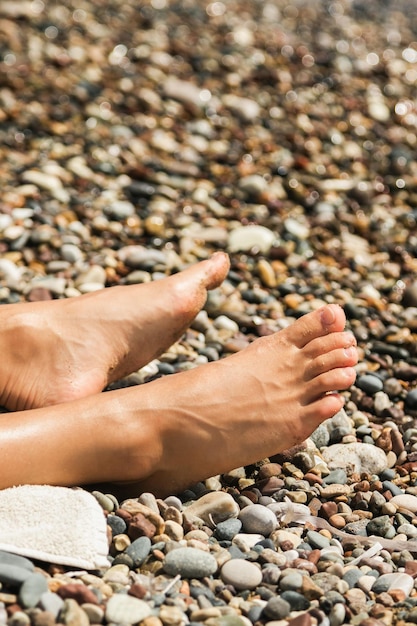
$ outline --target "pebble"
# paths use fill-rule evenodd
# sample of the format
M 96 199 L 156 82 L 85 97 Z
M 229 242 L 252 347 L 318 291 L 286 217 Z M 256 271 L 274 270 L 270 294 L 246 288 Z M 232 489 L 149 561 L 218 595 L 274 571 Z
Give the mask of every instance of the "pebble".
M 381 449 L 371 444 L 362 443 L 335 444 L 330 446 L 322 451 L 323 458 L 331 470 L 333 468 L 343 469 L 349 474 L 353 472 L 357 473 L 380 474 L 383 470 L 387 468 L 387 460 L 385 452 Z
M 210 554 L 196 548 L 188 547 L 183 548 L 178 548 L 170 552 L 165 556 L 163 564 L 164 571 L 171 576 L 175 576 L 179 574 L 185 578 L 203 578 L 212 574 L 217 570 L 217 563 L 214 557 Z
M 275 3 L 194 3 L 191 11 L 173 12 L 167 2 L 138 3 L 116 0 L 110 12 L 89 0 L 76 7 L 4 0 L 1 7 L 7 83 L 1 91 L 0 121 L 4 164 L 0 224 L 0 302 L 6 304 L 78 297 L 114 285 L 136 285 L 167 277 L 222 248 L 231 254 L 231 268 L 225 283 L 210 292 L 204 311 L 176 345 L 132 376 L 112 384 L 112 388 L 140 384 L 242 351 L 258 336 L 268 335 L 329 301 L 343 306 L 359 348 L 356 383 L 344 392 L 345 408 L 320 426 L 297 451 L 214 476 L 184 492 L 163 499 L 133 491 L 127 505 L 108 493 L 97 496 L 107 517 L 111 568 L 93 573 L 83 572 L 0 554 L 0 623 L 10 626 L 87 626 L 91 623 L 140 623 L 144 626 L 249 626 L 258 622 L 274 626 L 381 626 L 417 622 L 414 605 L 416 514 L 417 429 L 413 427 L 417 405 L 416 184 L 412 158 L 415 151 L 415 51 L 408 45 L 414 17 L 408 3 L 344 3 L 279 6 Z M 235 585 L 222 579 L 228 568 L 234 570 Z M 178 564 L 183 549 L 197 555 Z M 390 549 L 379 548 L 371 533 Z M 236 582 L 246 569 L 246 581 Z
M 236 558 L 225 563 L 222 567 L 220 573 L 221 578 L 225 584 L 229 584 L 238 589 L 253 589 L 261 583 L 262 579 L 262 570 L 254 564 L 243 559 Z
M 151 609 L 148 603 L 144 601 L 122 593 L 116 593 L 108 600 L 105 611 L 105 619 L 110 623 L 136 624 L 148 617 L 151 613 Z
M 19 590 L 19 600 L 25 608 L 33 608 L 38 604 L 43 594 L 45 594 L 48 590 L 47 578 L 41 573 L 35 572 L 25 579 Z
M 273 530 L 277 527 L 277 519 L 275 514 L 269 509 L 264 506 L 257 504 L 252 504 L 242 509 L 239 514 L 239 518 L 242 523 L 242 526 L 245 533 L 258 533 L 266 537 L 270 535 Z

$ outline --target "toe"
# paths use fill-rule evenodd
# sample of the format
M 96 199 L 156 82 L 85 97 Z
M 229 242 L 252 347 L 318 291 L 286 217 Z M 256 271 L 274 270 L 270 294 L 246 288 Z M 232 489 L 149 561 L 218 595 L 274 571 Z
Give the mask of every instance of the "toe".
M 342 308 L 337 305 L 331 304 L 321 308 L 316 311 L 307 314 L 300 318 L 286 329 L 287 340 L 299 348 L 303 348 L 312 341 L 320 337 L 328 335 L 329 333 L 342 331 L 345 327 L 346 319 Z
M 339 367 L 341 368 L 332 369 L 317 376 L 310 381 L 307 386 L 302 400 L 305 405 L 310 404 L 327 394 L 335 391 L 339 391 L 347 389 L 355 382 L 356 376 L 356 370 L 352 367 Z

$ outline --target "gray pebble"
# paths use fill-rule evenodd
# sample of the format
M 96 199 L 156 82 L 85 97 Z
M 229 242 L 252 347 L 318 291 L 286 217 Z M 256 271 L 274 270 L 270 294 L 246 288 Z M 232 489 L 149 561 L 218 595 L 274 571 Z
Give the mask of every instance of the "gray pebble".
M 37 606 L 42 595 L 48 591 L 48 586 L 46 577 L 43 574 L 35 572 L 30 575 L 23 583 L 19 592 L 19 602 L 26 608 L 31 608 Z
M 242 523 L 240 519 L 232 518 L 217 524 L 215 531 L 215 535 L 218 540 L 232 540 L 235 535 L 239 533 L 242 527 Z
M 383 381 L 378 377 L 372 374 L 365 374 L 357 378 L 356 382 L 356 386 L 358 387 L 366 393 L 371 396 L 378 392 L 383 390 Z
M 39 603 L 43 610 L 47 611 L 53 615 L 57 618 L 64 604 L 64 600 L 57 594 L 53 592 L 47 591 L 41 595 Z
M 291 610 L 291 606 L 289 602 L 285 600 L 278 596 L 269 599 L 267 603 L 264 608 L 263 613 L 269 620 L 282 620 L 286 618 L 289 614 Z
M 132 542 L 127 548 L 125 552 L 132 560 L 134 568 L 137 568 L 141 566 L 150 552 L 152 544 L 150 539 L 146 536 L 142 536 Z
M 277 527 L 277 517 L 270 509 L 258 504 L 251 504 L 240 511 L 239 516 L 244 532 L 249 533 L 260 534 L 266 537 L 270 535 L 273 530 Z
M 306 538 L 312 547 L 318 549 L 322 549 L 328 547 L 330 544 L 330 540 L 326 537 L 316 531 L 311 530 L 307 532 Z
M 201 578 L 212 575 L 217 569 L 217 563 L 215 559 L 211 554 L 195 548 L 189 547 L 175 549 L 169 552 L 165 557 L 163 564 L 163 568 L 166 573 L 172 576 L 180 575 L 185 578 Z

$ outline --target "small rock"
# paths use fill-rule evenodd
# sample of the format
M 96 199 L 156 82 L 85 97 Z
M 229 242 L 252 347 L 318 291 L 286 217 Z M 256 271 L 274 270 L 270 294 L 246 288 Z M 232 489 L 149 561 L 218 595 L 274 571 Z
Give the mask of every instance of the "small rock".
M 148 603 L 129 595 L 121 593 L 117 593 L 110 597 L 107 603 L 105 611 L 105 617 L 108 623 L 123 624 L 136 624 L 140 622 L 151 614 L 151 609 Z
M 221 578 L 225 584 L 229 584 L 238 589 L 253 589 L 259 585 L 262 581 L 262 574 L 261 569 L 254 564 L 243 559 L 232 559 L 224 564 L 220 572 Z
M 166 573 L 172 576 L 180 575 L 185 578 L 203 578 L 212 574 L 217 570 L 217 563 L 213 555 L 196 548 L 188 547 L 183 548 L 178 548 L 171 551 L 166 555 L 163 564 L 163 568 Z

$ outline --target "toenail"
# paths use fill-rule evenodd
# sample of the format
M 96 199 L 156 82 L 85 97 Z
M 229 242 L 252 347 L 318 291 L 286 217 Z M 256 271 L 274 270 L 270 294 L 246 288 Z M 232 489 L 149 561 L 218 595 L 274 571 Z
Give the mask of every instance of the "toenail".
M 322 310 L 321 315 L 321 320 L 324 326 L 329 326 L 333 324 L 335 320 L 335 314 L 332 308 L 328 306 Z

